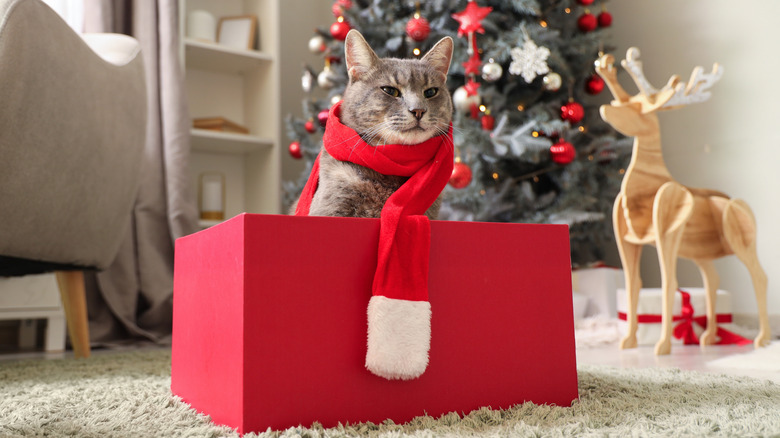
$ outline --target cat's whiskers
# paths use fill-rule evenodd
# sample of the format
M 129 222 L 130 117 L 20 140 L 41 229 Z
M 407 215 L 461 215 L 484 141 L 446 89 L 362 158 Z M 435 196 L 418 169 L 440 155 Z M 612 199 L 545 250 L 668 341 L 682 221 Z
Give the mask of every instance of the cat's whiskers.
M 349 139 L 350 140 L 354 139 L 355 141 L 354 145 L 349 149 L 351 150 L 350 157 L 353 151 L 354 152 L 359 145 L 363 148 L 368 147 L 373 147 L 372 144 L 376 138 L 385 128 L 385 123 L 381 123 L 374 126 L 370 129 L 365 132 L 361 135 L 357 134 Z
M 392 130 L 387 128 L 390 126 L 390 122 L 385 121 L 377 124 L 373 126 L 365 133 L 363 135 L 364 140 L 369 144 L 373 146 L 377 146 L 385 142 L 386 138 L 384 133 Z M 377 143 L 377 137 L 379 140 Z

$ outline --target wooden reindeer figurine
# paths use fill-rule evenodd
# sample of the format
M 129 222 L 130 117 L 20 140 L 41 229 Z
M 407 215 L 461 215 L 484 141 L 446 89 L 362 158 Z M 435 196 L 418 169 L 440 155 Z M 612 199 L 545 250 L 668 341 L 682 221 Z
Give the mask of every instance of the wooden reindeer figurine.
M 700 339 L 701 346 L 716 342 L 716 325 L 715 302 L 719 279 L 712 260 L 734 253 L 745 264 L 751 275 L 758 307 L 760 331 L 754 342 L 756 348 L 767 345 L 771 339 L 766 306 L 767 278 L 758 261 L 756 249 L 756 222 L 751 210 L 747 204 L 715 190 L 688 188 L 675 181 L 665 166 L 662 154 L 659 123 L 656 112 L 706 100 L 709 96 L 707 89 L 720 78 L 722 71 L 716 63 L 711 73 L 703 74 L 701 67 L 695 68 L 688 84 L 680 83 L 678 76 L 673 76 L 661 90 L 654 89 L 644 77 L 638 49 L 630 48 L 622 64 L 637 85 L 640 93 L 631 97 L 617 81 L 617 70 L 613 68 L 614 57 L 605 54 L 597 63 L 596 71 L 606 82 L 614 98 L 611 104 L 599 107 L 603 119 L 624 135 L 635 137 L 632 157 L 613 207 L 613 226 L 621 260 L 625 273 L 628 307 L 627 312 L 628 332 L 621 341 L 621 349 L 636 347 L 638 293 L 641 287 L 640 258 L 642 245 L 656 245 L 662 277 L 662 334 L 654 349 L 656 355 L 669 354 L 671 349 L 672 323 L 674 295 L 677 289 L 676 264 L 678 256 L 693 260 L 701 272 L 706 293 L 707 326 Z

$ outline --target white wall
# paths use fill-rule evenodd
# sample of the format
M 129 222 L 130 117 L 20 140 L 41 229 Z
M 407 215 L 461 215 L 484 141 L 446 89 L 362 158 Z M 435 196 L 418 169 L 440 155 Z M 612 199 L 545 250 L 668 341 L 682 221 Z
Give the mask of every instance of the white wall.
M 686 81 L 695 66 L 700 65 L 709 70 L 715 61 L 724 67 L 724 76 L 712 89 L 713 97 L 707 102 L 660 114 L 665 159 L 670 172 L 684 185 L 717 189 L 744 200 L 752 207 L 758 222 L 758 244 L 759 258 L 769 278 L 769 314 L 780 316 L 780 217 L 780 81 L 777 77 L 780 66 L 778 54 L 780 3 L 752 0 L 738 2 L 722 0 L 653 0 L 616 0 L 607 4 L 614 18 L 612 42 L 616 45 L 615 56 L 623 60 L 627 48 L 634 45 L 641 50 L 645 74 L 656 87 L 660 87 L 676 72 Z M 750 276 L 736 257 L 731 256 L 715 262 L 721 277 L 721 288 L 732 292 L 734 313 L 756 314 L 756 307 Z M 643 254 L 642 273 L 645 286 L 660 286 L 660 278 L 655 249 L 646 249 Z M 701 279 L 693 263 L 684 261 L 678 264 L 680 286 L 701 286 Z M 635 89 L 626 75 L 620 79 L 628 90 Z

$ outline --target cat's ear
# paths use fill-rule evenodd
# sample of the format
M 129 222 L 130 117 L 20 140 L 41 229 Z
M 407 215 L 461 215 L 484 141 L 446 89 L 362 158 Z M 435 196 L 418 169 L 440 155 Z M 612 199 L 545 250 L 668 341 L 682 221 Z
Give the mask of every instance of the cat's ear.
M 453 41 L 451 37 L 448 36 L 443 38 L 431 49 L 426 54 L 422 59 L 422 61 L 429 63 L 446 78 L 450 65 L 453 52 Z
M 350 80 L 357 80 L 369 71 L 375 66 L 378 61 L 378 57 L 360 33 L 357 30 L 353 29 L 349 31 L 345 40 L 345 60 L 347 70 Z

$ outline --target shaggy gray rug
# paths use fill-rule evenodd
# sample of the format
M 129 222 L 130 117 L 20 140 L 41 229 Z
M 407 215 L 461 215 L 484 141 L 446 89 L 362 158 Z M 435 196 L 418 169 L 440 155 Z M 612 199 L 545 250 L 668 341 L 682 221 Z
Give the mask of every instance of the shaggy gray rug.
M 244 436 L 292 436 L 315 437 L 344 436 L 502 436 L 532 437 L 593 436 L 780 436 L 780 386 L 768 381 L 665 369 L 619 369 L 603 367 L 581 366 L 579 370 L 579 400 L 570 407 L 540 406 L 528 403 L 502 411 L 485 408 L 463 415 L 452 413 L 438 418 L 420 417 L 407 424 L 358 424 L 330 429 L 314 426 Z M 0 436 L 157 437 L 237 437 L 237 433 L 230 429 L 210 424 L 208 417 L 196 413 L 170 393 L 170 352 L 166 350 L 95 354 L 90 360 L 29 360 L 16 362 L 0 361 Z

